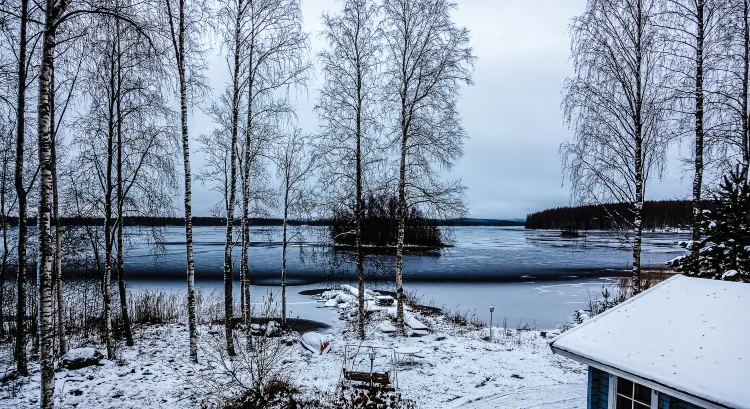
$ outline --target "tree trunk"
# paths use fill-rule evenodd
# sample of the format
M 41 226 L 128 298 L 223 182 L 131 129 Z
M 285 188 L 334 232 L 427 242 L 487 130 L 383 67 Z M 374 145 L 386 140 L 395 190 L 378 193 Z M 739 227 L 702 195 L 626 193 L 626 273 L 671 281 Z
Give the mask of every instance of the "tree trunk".
M 5 299 L 5 286 L 8 252 L 7 227 L 7 218 L 6 203 L 8 168 L 8 150 L 3 152 L 2 173 L 2 177 L 0 189 L 0 206 L 1 216 L 0 227 L 2 231 L 3 252 L 2 259 L 0 266 L 0 338 L 5 338 L 5 311 L 3 307 Z
M 26 344 L 27 344 L 26 321 L 27 312 L 26 303 L 26 272 L 27 250 L 27 194 L 23 180 L 25 132 L 26 55 L 27 39 L 28 0 L 21 0 L 21 8 L 18 65 L 18 88 L 17 121 L 16 155 L 15 170 L 15 188 L 18 200 L 18 218 L 17 273 L 17 296 L 15 349 L 16 369 L 19 374 L 23 376 L 28 375 Z
M 181 123 L 184 166 L 184 179 L 185 186 L 184 197 L 186 244 L 188 299 L 190 343 L 190 357 L 193 362 L 198 362 L 197 349 L 197 322 L 195 296 L 193 243 L 192 230 L 192 201 L 190 155 L 187 116 L 187 85 L 184 52 L 185 54 L 185 0 L 179 0 L 179 18 L 178 41 L 178 70 L 180 89 Z
M 233 339 L 233 263 L 232 256 L 234 213 L 236 197 L 237 167 L 237 155 L 236 150 L 238 135 L 239 107 L 240 94 L 239 83 L 240 79 L 241 25 L 240 1 L 235 21 L 234 44 L 233 85 L 232 94 L 232 122 L 231 126 L 230 167 L 229 195 L 226 202 L 227 219 L 224 255 L 224 290 L 225 312 L 225 334 L 227 354 L 231 356 L 236 356 Z
M 133 346 L 134 342 L 132 334 L 131 324 L 128 310 L 124 266 L 123 230 L 124 214 L 124 191 L 122 145 L 122 126 L 123 118 L 121 104 L 122 106 L 122 67 L 121 63 L 120 26 L 119 19 L 115 20 L 117 37 L 117 91 L 116 95 L 117 129 L 117 198 L 117 218 L 118 218 L 116 235 L 117 245 L 117 277 L 121 314 L 123 322 L 123 330 L 126 341 L 126 345 Z
M 405 114 L 405 107 L 402 111 L 402 130 L 400 159 L 399 178 L 398 201 L 398 207 L 397 211 L 398 223 L 396 254 L 396 286 L 397 308 L 397 327 L 403 335 L 407 332 L 404 323 L 404 300 L 403 277 L 403 254 L 405 235 L 406 209 L 406 186 L 405 188 L 406 170 L 407 132 Z
M 283 227 L 282 265 L 282 275 L 281 279 L 282 295 L 282 323 L 286 324 L 287 315 L 286 292 L 287 259 L 287 253 L 288 241 L 287 236 L 289 204 L 289 192 L 290 186 L 288 169 L 285 169 L 285 191 L 284 204 Z
M 632 276 L 632 291 L 634 295 L 640 293 L 641 289 L 641 259 L 642 237 L 642 219 L 644 196 L 644 179 L 642 143 L 643 142 L 642 111 L 643 98 L 642 67 L 642 36 L 643 24 L 642 1 L 638 0 L 637 8 L 636 69 L 635 73 L 636 87 L 635 116 L 634 120 L 635 124 L 635 164 L 634 162 L 635 181 L 634 222 L 633 226 L 634 234 Z
M 365 340 L 365 303 L 364 262 L 362 228 L 363 218 L 363 206 L 362 165 L 361 141 L 362 137 L 362 73 L 361 68 L 358 63 L 357 68 L 357 96 L 356 119 L 356 150 L 355 154 L 356 166 L 356 172 L 355 181 L 356 183 L 355 224 L 358 290 L 358 310 L 359 322 L 358 329 L 360 340 Z M 401 273 L 397 266 L 397 284 Z
M 53 343 L 54 339 L 52 280 L 53 260 L 51 229 L 52 169 L 50 123 L 50 79 L 53 68 L 53 59 L 55 44 L 55 25 L 60 8 L 55 7 L 54 0 L 48 0 L 42 45 L 41 68 L 39 79 L 38 128 L 38 150 L 41 180 L 40 185 L 39 220 L 39 263 L 38 270 L 39 302 L 39 328 L 41 339 L 41 408 L 46 409 L 52 409 L 54 405 L 54 384 L 55 384 Z
M 746 183 L 750 183 L 750 122 L 748 108 L 748 88 L 750 69 L 750 23 L 748 19 L 750 18 L 750 1 L 743 0 L 743 34 L 744 38 L 743 57 L 743 73 L 741 102 L 742 114 L 742 148 L 743 152 L 742 174 Z
M 696 4 L 697 6 L 697 26 L 696 42 L 695 113 L 695 169 L 693 187 L 693 211 L 691 240 L 696 244 L 701 238 L 700 231 L 702 219 L 702 208 L 701 203 L 703 172 L 704 128 L 703 124 L 704 108 L 703 77 L 703 60 L 704 38 L 705 29 L 704 24 L 704 0 L 698 0 Z M 693 246 L 693 255 L 697 257 L 698 246 Z M 693 273 L 698 275 L 699 271 L 693 271 Z
M 50 78 L 50 124 L 52 187 L 53 215 L 55 226 L 55 266 L 53 275 L 56 286 L 58 321 L 58 336 L 59 340 L 58 351 L 59 356 L 63 356 L 67 351 L 65 308 L 62 273 L 62 232 L 59 215 L 59 203 L 57 169 L 56 140 L 55 111 L 55 91 L 54 70 L 51 71 Z
M 102 289 L 104 306 L 104 334 L 107 351 L 108 359 L 115 360 L 115 352 L 112 325 L 111 302 L 111 283 L 113 263 L 113 248 L 112 207 L 114 152 L 116 95 L 116 76 L 115 57 L 116 49 L 114 44 L 111 51 L 113 56 L 109 69 L 109 101 L 107 147 L 106 174 L 104 200 L 104 225 L 105 247 L 105 265 Z
M 246 325 L 249 325 L 251 317 L 251 301 L 249 287 L 250 285 L 248 253 L 250 236 L 249 231 L 249 209 L 251 150 L 253 118 L 252 101 L 253 103 L 253 86 L 252 73 L 250 73 L 251 77 L 248 86 L 248 106 L 245 139 L 244 166 L 242 210 L 242 240 L 241 263 L 241 274 L 243 281 L 241 284 L 241 291 L 243 291 L 245 302 L 245 311 L 243 311 L 243 319 Z M 252 48 L 250 48 L 249 65 L 252 68 Z

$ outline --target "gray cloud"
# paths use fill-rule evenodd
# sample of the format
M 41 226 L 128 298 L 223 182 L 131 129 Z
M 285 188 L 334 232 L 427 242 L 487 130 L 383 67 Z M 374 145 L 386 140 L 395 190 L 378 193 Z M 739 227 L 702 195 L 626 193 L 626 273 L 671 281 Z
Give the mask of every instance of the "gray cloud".
M 558 147 L 571 135 L 564 125 L 560 105 L 560 92 L 566 77 L 572 75 L 572 66 L 569 60 L 569 39 L 567 29 L 570 19 L 584 10 L 586 0 L 460 0 L 455 18 L 458 23 L 466 26 L 472 31 L 472 45 L 477 58 L 474 86 L 464 89 L 459 107 L 469 138 L 465 145 L 465 156 L 449 175 L 461 178 L 467 187 L 467 199 L 472 217 L 501 218 L 523 217 L 531 211 L 569 204 L 568 187 L 561 184 Z M 688 188 L 676 160 L 679 150 L 674 148 L 666 179 L 649 184 L 649 198 L 687 197 Z M 310 35 L 313 58 L 323 45 L 316 34 L 321 31 L 320 16 L 323 11 L 337 11 L 338 3 L 332 0 L 303 0 L 304 28 Z M 316 131 L 317 122 L 313 107 L 320 76 L 316 75 L 306 92 L 293 95 L 301 128 L 307 132 Z M 224 58 L 217 49 L 210 61 L 209 77 L 216 96 L 229 81 Z M 218 195 L 197 184 L 194 190 L 195 215 L 208 215 L 208 207 L 219 199 Z M 196 110 L 191 119 L 191 133 L 196 136 L 211 129 L 210 119 Z M 202 155 L 195 152 L 196 166 L 201 166 Z

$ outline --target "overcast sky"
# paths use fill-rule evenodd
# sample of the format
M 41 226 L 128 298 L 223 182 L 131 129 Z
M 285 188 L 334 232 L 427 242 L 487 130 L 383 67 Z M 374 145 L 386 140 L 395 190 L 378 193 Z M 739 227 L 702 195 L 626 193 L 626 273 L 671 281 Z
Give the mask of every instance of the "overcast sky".
M 471 217 L 486 218 L 524 218 L 529 212 L 569 204 L 569 188 L 562 184 L 558 148 L 570 135 L 563 122 L 560 106 L 560 94 L 565 78 L 573 74 L 569 58 L 569 39 L 567 29 L 570 19 L 583 11 L 586 0 L 456 0 L 459 5 L 454 20 L 470 29 L 472 36 L 471 44 L 477 57 L 473 86 L 464 88 L 459 108 L 469 138 L 465 145 L 465 154 L 452 173 L 454 177 L 460 177 L 467 187 L 467 200 Z M 687 198 L 689 183 L 678 162 L 680 147 L 673 149 L 665 180 L 651 182 L 647 189 L 649 199 Z M 310 36 L 313 58 L 322 46 L 317 34 L 322 30 L 320 19 L 322 11 L 338 11 L 339 3 L 334 0 L 302 0 L 305 30 Z M 316 66 L 316 73 L 307 93 L 300 93 L 294 97 L 300 127 L 306 132 L 316 132 L 317 120 L 312 108 L 321 76 Z M 208 73 L 215 94 L 223 90 L 229 80 L 226 63 L 217 48 Z M 219 195 L 194 182 L 194 215 L 209 216 L 209 207 L 219 200 Z M 196 110 L 191 119 L 191 133 L 194 137 L 213 128 L 210 119 Z M 201 166 L 203 156 L 196 152 L 193 167 Z

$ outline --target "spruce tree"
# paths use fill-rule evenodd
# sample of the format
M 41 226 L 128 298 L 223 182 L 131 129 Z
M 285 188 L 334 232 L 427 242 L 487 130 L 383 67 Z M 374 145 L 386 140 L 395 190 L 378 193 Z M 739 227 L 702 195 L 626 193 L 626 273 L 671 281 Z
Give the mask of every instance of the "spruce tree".
M 669 262 L 678 271 L 684 272 L 689 275 L 707 278 L 750 282 L 750 184 L 746 183 L 741 171 L 738 169 L 724 177 L 718 191 L 714 196 L 715 208 L 713 212 L 704 209 L 704 216 L 701 225 L 701 241 L 680 242 L 680 246 L 688 250 L 695 250 L 684 256 L 679 257 Z

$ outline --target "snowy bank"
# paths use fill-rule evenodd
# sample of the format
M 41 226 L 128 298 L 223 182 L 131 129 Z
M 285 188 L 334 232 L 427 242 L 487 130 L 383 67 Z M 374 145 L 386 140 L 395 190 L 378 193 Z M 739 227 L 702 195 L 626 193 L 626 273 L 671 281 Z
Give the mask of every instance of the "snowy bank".
M 566 358 L 553 355 L 539 332 L 494 328 L 492 342 L 488 341 L 489 329 L 468 325 L 458 325 L 443 315 L 408 309 L 409 336 L 405 337 L 394 332 L 395 306 L 378 306 L 378 293 L 367 291 L 369 315 L 366 341 L 360 342 L 353 331 L 346 326 L 317 336 L 313 343 L 325 338 L 329 353 L 322 355 L 303 347 L 299 334 L 288 334 L 282 337 L 285 346 L 280 371 L 299 387 L 302 398 L 334 392 L 341 383 L 346 350 L 351 351 L 350 364 L 354 370 L 369 371 L 369 351 L 378 350 L 373 363 L 375 371 L 395 371 L 395 385 L 404 398 L 415 401 L 418 408 L 515 408 L 542 407 L 550 409 L 586 408 L 586 367 Z M 56 373 L 56 400 L 61 408 L 86 407 L 127 408 L 191 408 L 206 404 L 206 390 L 194 388 L 196 384 L 216 382 L 210 378 L 215 371 L 204 348 L 205 336 L 222 333 L 222 327 L 205 325 L 199 326 L 201 336 L 200 365 L 188 363 L 188 337 L 186 325 L 181 324 L 140 327 L 136 332 L 136 345 L 131 348 L 119 343 L 117 361 L 101 360 L 100 365 L 73 370 L 63 370 Z M 39 366 L 32 363 L 30 377 L 0 384 L 0 407 L 29 408 L 39 407 Z M 355 314 L 357 289 L 340 288 L 324 294 L 319 303 L 337 309 L 346 321 Z M 0 371 L 10 367 L 11 345 L 0 345 Z

